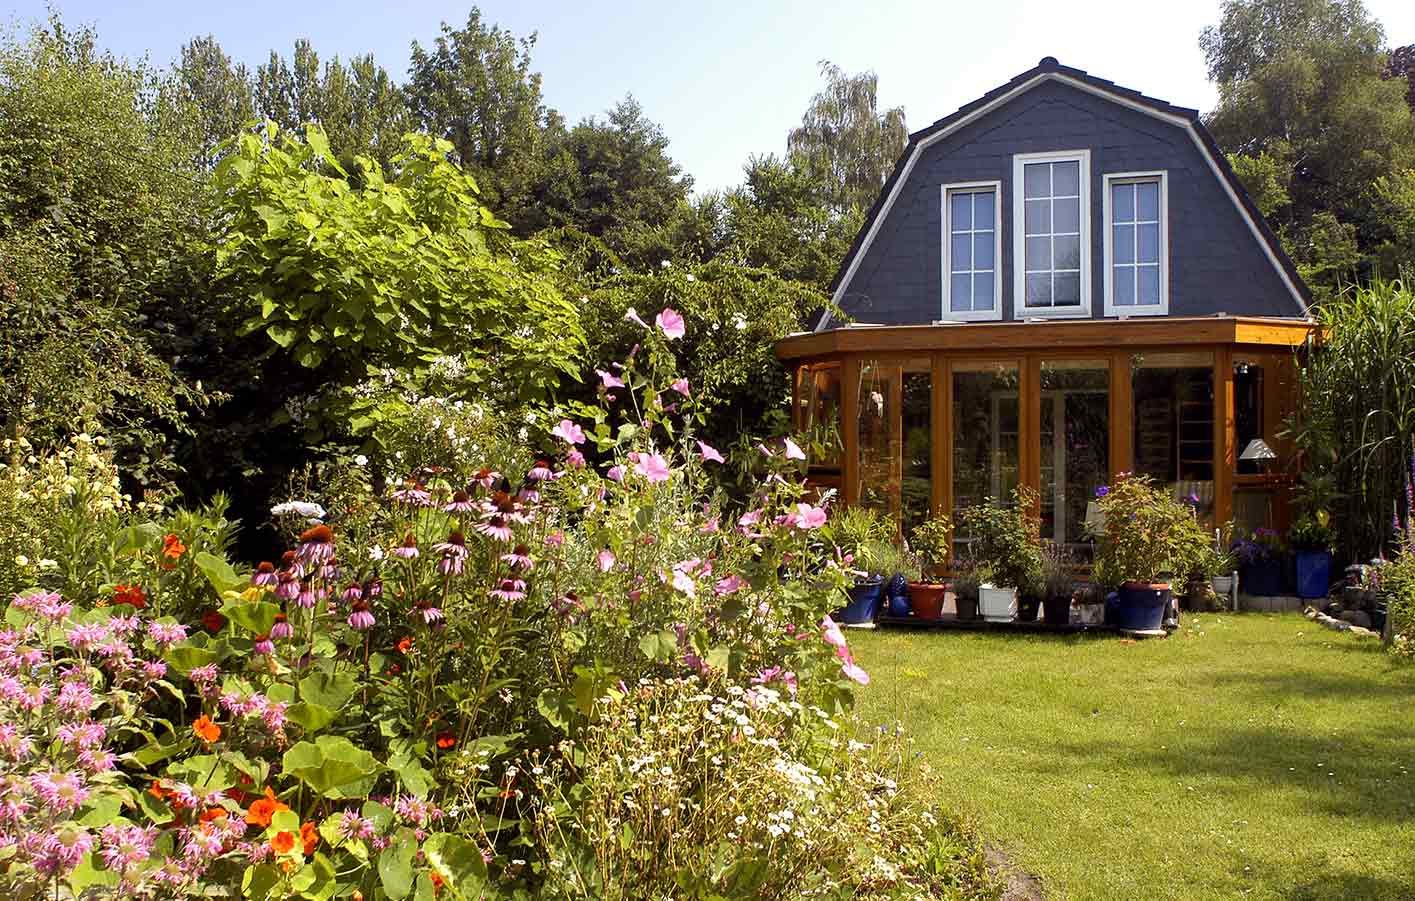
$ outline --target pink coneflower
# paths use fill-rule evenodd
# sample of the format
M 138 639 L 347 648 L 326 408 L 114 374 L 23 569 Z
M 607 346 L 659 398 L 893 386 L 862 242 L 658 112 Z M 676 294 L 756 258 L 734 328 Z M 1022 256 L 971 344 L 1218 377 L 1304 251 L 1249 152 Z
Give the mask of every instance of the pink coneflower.
M 370 609 L 367 601 L 360 599 L 353 602 L 352 611 L 347 619 L 347 624 L 354 629 L 362 631 L 373 627 L 376 621 Z
M 462 573 L 467 553 L 464 534 L 459 531 L 452 531 L 446 541 L 435 546 L 436 550 L 442 555 L 438 563 L 439 572 L 445 575 L 457 575 Z
M 450 502 L 444 505 L 443 510 L 449 513 L 465 514 L 473 511 L 474 505 L 468 493 L 461 490 L 455 491 Z
M 402 487 L 392 492 L 392 496 L 394 500 L 413 506 L 428 506 L 431 502 L 431 496 L 425 486 L 418 482 L 411 480 Z
M 487 521 L 476 524 L 473 528 L 479 533 L 501 542 L 510 542 L 513 536 L 513 532 L 507 523 L 506 518 L 500 514 L 493 514 Z
M 318 573 L 320 578 L 327 582 L 331 582 L 338 581 L 340 570 L 337 560 L 332 558 L 319 567 Z
M 533 568 L 534 563 L 529 554 L 529 548 L 523 544 L 519 544 L 509 553 L 501 555 L 501 561 L 509 564 L 514 568 L 527 571 Z
M 349 585 L 341 592 L 341 599 L 346 603 L 352 603 L 363 598 L 364 594 L 362 585 L 356 582 Z
M 525 582 L 518 579 L 504 579 L 499 582 L 498 586 L 489 593 L 492 598 L 508 602 L 521 600 L 525 598 Z
M 260 655 L 269 656 L 275 654 L 275 648 L 270 635 L 265 633 L 256 636 L 253 646 L 253 653 Z
M 73 773 L 62 773 L 51 771 L 47 773 L 38 773 L 30 776 L 30 785 L 35 794 L 49 807 L 62 815 L 78 809 L 90 795 L 81 776 Z
M 527 479 L 534 481 L 544 481 L 556 479 L 555 473 L 551 470 L 547 461 L 543 460 L 537 460 L 533 466 L 527 471 Z
M 275 570 L 274 564 L 268 561 L 263 561 L 258 566 L 252 575 L 251 581 L 253 585 L 272 587 L 278 585 L 279 578 Z
M 421 618 L 424 624 L 428 625 L 432 625 L 443 620 L 443 614 L 441 610 L 433 605 L 432 601 L 420 601 L 415 604 L 414 615 Z
M 310 581 L 302 581 L 299 586 L 299 590 L 295 598 L 295 602 L 301 609 L 313 609 L 316 605 L 318 599 L 315 591 Z
M 270 638 L 274 640 L 285 640 L 293 637 L 293 628 L 288 619 L 287 615 L 282 612 L 277 612 L 274 617 L 274 621 L 270 630 Z
M 473 484 L 477 485 L 486 490 L 490 490 L 502 477 L 500 473 L 490 468 L 482 468 L 473 476 Z
M 402 542 L 392 553 L 396 556 L 405 559 L 414 559 L 418 557 L 419 553 L 416 539 L 412 533 L 408 533 L 405 537 Z
M 300 581 L 297 575 L 288 571 L 283 571 L 278 574 L 278 582 L 275 592 L 278 597 L 284 600 L 294 600 L 300 594 Z
M 179 623 L 163 623 L 155 621 L 149 623 L 147 631 L 148 635 L 158 646 L 162 648 L 185 639 L 187 635 L 185 626 Z
M 296 550 L 296 557 L 302 563 L 308 566 L 319 566 L 327 563 L 333 559 L 335 552 L 333 531 L 327 525 L 319 524 L 308 529 L 299 536 L 299 545 Z

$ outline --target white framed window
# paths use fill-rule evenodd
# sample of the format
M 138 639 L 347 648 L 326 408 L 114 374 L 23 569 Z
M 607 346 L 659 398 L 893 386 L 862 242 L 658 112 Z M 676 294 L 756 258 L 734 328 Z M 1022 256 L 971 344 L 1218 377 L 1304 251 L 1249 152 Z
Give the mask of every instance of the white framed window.
M 1169 256 L 1167 171 L 1109 174 L 1105 175 L 1104 218 L 1104 264 L 1105 268 L 1104 311 L 1105 316 L 1134 315 L 1167 315 L 1169 306 Z
M 940 319 L 960 321 L 1001 320 L 1001 181 L 975 182 L 942 185 L 942 282 L 943 303 Z
M 1090 155 L 1088 150 L 1014 155 L 1013 174 L 1014 216 L 1014 314 L 1018 319 L 1040 316 L 1089 317 L 1091 308 Z

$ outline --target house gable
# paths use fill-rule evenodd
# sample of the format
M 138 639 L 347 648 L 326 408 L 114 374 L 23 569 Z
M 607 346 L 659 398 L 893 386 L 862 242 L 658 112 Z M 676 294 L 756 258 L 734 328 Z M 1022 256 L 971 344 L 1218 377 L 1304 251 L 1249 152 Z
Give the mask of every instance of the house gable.
M 1166 316 L 1191 316 L 1220 314 L 1305 318 L 1307 289 L 1193 111 L 1175 107 L 1048 61 L 913 136 L 865 223 L 833 286 L 835 303 L 857 321 L 884 324 L 926 324 L 944 317 L 944 186 L 996 184 L 1000 189 L 998 283 L 1001 309 L 984 318 L 1005 321 L 1034 313 L 1018 309 L 1014 263 L 1020 247 L 1013 226 L 1021 204 L 1015 202 L 1016 161 L 1029 155 L 1067 151 L 1086 156 L 1088 198 L 1085 235 L 1090 318 L 1107 318 L 1107 176 L 1141 173 L 1162 184 L 1166 196 Z M 1125 310 L 1131 316 L 1159 310 Z

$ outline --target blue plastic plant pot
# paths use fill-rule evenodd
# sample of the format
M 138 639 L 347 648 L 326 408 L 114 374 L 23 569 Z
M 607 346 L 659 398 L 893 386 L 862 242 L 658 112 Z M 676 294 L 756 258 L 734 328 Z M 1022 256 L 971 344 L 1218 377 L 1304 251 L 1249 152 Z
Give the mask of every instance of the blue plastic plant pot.
M 1331 554 L 1328 550 L 1318 551 L 1297 551 L 1295 555 L 1296 569 L 1296 584 L 1298 596 L 1305 599 L 1323 598 L 1327 595 L 1330 584 Z
M 908 617 L 912 609 L 911 600 L 907 583 L 897 586 L 891 581 L 886 590 L 887 602 L 886 606 L 890 617 Z
M 1169 588 L 1158 588 L 1142 583 L 1126 583 L 1118 590 L 1115 607 L 1115 626 L 1123 630 L 1136 631 L 1154 631 L 1162 628 L 1165 613 L 1170 604 L 1172 593 Z
M 1249 564 L 1241 569 L 1240 590 L 1244 593 L 1254 596 L 1279 596 L 1282 592 L 1282 563 L 1276 559 L 1264 562 Z
M 851 601 L 838 612 L 838 619 L 844 624 L 860 624 L 873 622 L 879 611 L 883 595 L 884 583 L 882 579 L 875 578 L 857 584 L 847 591 Z

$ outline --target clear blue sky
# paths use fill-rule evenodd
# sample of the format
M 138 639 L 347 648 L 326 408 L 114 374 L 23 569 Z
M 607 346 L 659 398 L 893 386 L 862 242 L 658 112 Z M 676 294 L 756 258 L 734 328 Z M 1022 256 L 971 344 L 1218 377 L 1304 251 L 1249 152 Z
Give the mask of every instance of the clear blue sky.
M 631 91 L 670 137 L 670 151 L 701 190 L 736 185 L 748 154 L 783 151 L 785 138 L 820 83 L 817 62 L 827 58 L 850 70 L 875 69 L 882 106 L 904 105 L 910 130 L 917 130 L 1048 56 L 1180 105 L 1208 109 L 1216 99 L 1196 43 L 1201 27 L 1217 20 L 1219 0 L 965 0 L 740 0 L 736 2 L 588 2 L 481 2 L 485 18 L 519 34 L 539 33 L 532 64 L 542 73 L 545 101 L 572 121 L 601 112 Z M 266 0 L 0 0 L 6 18 L 21 23 L 43 17 L 50 4 L 70 20 L 96 24 L 103 44 L 121 54 L 168 65 L 189 37 L 213 33 L 230 55 L 254 67 L 275 48 L 288 56 L 297 38 L 310 38 L 322 58 L 370 52 L 401 81 L 413 39 L 430 44 L 443 20 L 462 25 L 472 4 L 433 0 L 346 0 L 340 4 Z M 1415 43 L 1415 1 L 1367 0 L 1367 7 L 1384 23 L 1390 45 Z

